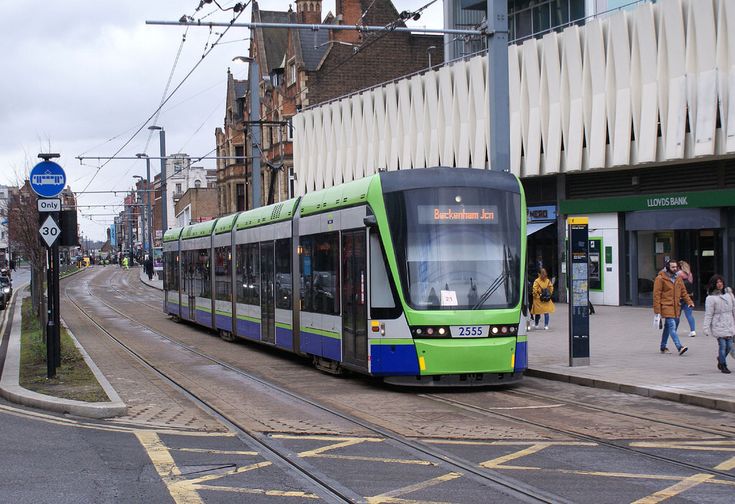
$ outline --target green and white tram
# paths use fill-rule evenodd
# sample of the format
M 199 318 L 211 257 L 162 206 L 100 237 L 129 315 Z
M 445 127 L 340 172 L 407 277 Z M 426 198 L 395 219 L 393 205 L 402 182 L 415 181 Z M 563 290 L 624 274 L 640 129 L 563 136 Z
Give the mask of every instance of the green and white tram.
M 496 171 L 442 167 L 379 173 L 363 179 L 307 194 L 303 197 L 206 222 L 167 231 L 164 236 L 165 312 L 176 318 L 191 321 L 217 331 L 224 339 L 245 338 L 311 357 L 317 367 L 334 373 L 349 370 L 381 377 L 389 383 L 408 385 L 455 386 L 508 383 L 520 380 L 527 366 L 526 312 L 524 294 L 526 205 L 522 187 L 515 175 Z

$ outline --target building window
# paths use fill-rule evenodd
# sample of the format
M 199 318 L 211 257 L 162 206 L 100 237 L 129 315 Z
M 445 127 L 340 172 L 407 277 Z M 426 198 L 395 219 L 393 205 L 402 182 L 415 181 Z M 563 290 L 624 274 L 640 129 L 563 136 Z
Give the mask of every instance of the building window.
M 182 184 L 180 183 L 176 183 L 176 193 L 181 193 L 182 191 Z
M 195 179 L 195 188 L 201 188 L 201 180 L 197 179 L 196 181 Z
M 240 212 L 245 210 L 245 184 L 236 184 L 236 211 Z
M 286 140 L 290 142 L 294 141 L 293 140 L 293 127 L 292 118 L 289 118 L 286 123 L 285 125 L 286 133 Z
M 288 199 L 295 197 L 295 178 L 294 169 L 293 167 L 289 167 L 288 172 Z
M 516 0 L 508 3 L 509 39 L 513 42 L 518 42 L 531 37 L 538 37 L 552 30 L 560 30 L 573 23 L 583 24 L 585 16 L 585 0 Z
M 243 164 L 244 162 L 244 147 L 242 146 L 235 146 L 235 154 L 236 160 L 234 161 L 238 164 Z
M 296 75 L 297 75 L 295 62 L 292 62 L 288 64 L 288 85 L 290 86 L 296 83 Z

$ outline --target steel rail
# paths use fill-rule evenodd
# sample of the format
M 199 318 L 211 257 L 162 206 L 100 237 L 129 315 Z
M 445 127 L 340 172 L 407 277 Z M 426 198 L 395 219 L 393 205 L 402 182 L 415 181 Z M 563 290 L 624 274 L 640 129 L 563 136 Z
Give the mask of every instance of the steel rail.
M 258 384 L 346 421 L 350 422 L 400 445 L 412 452 L 426 456 L 437 465 L 445 464 L 460 469 L 473 479 L 498 491 L 526 502 L 561 503 L 569 503 L 569 500 L 488 469 L 478 467 L 472 462 L 460 459 L 432 446 L 413 440 L 367 421 L 329 407 L 315 401 L 206 354 L 199 350 L 166 335 L 137 319 L 132 318 L 93 293 L 88 282 L 88 294 L 122 317 L 144 327 L 156 335 L 167 340 L 175 345 Z M 156 373 L 164 373 L 156 369 Z M 85 313 L 88 318 L 92 317 Z
M 735 475 L 731 474 L 712 468 L 671 458 L 661 455 L 657 455 L 597 437 L 576 432 L 552 426 L 539 422 L 499 412 L 471 404 L 456 400 L 431 394 L 421 394 L 421 396 L 434 401 L 455 406 L 471 411 L 483 414 L 487 416 L 496 416 L 507 420 L 511 420 L 538 427 L 584 441 L 596 443 L 611 448 L 639 455 L 651 459 L 685 468 L 718 476 L 735 481 Z

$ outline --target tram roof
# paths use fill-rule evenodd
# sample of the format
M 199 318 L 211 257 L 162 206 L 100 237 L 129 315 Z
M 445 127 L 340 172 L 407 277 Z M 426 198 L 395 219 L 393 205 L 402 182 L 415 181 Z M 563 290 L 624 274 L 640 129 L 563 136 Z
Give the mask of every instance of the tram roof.
M 173 228 L 166 231 L 163 236 L 163 242 L 175 241 L 178 240 L 183 230 L 183 228 Z
M 182 240 L 190 239 L 207 236 L 211 235 L 217 220 L 211 220 L 184 227 L 181 236 Z
M 219 218 L 216 223 L 214 230 L 215 234 L 220 234 L 230 232 L 235 225 L 237 218 L 239 214 L 235 213 L 237 214 L 233 214 Z
M 356 205 L 367 201 L 368 191 L 371 183 L 376 179 L 377 175 L 373 175 L 364 178 L 328 188 L 323 190 L 308 193 L 302 197 L 301 207 L 301 216 L 319 213 L 329 210 Z
M 239 230 L 292 219 L 294 215 L 299 199 L 295 198 L 290 200 L 250 210 L 242 213 L 237 216 L 236 227 Z

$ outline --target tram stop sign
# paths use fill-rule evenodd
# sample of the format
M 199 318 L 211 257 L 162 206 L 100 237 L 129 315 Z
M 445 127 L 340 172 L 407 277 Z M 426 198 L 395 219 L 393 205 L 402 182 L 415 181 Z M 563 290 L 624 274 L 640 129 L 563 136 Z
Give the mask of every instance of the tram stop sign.
M 58 195 L 64 188 L 66 184 L 66 176 L 62 167 L 56 163 L 51 161 L 42 161 L 34 166 L 30 174 L 30 184 L 32 189 L 39 197 L 48 198 L 52 198 Z

